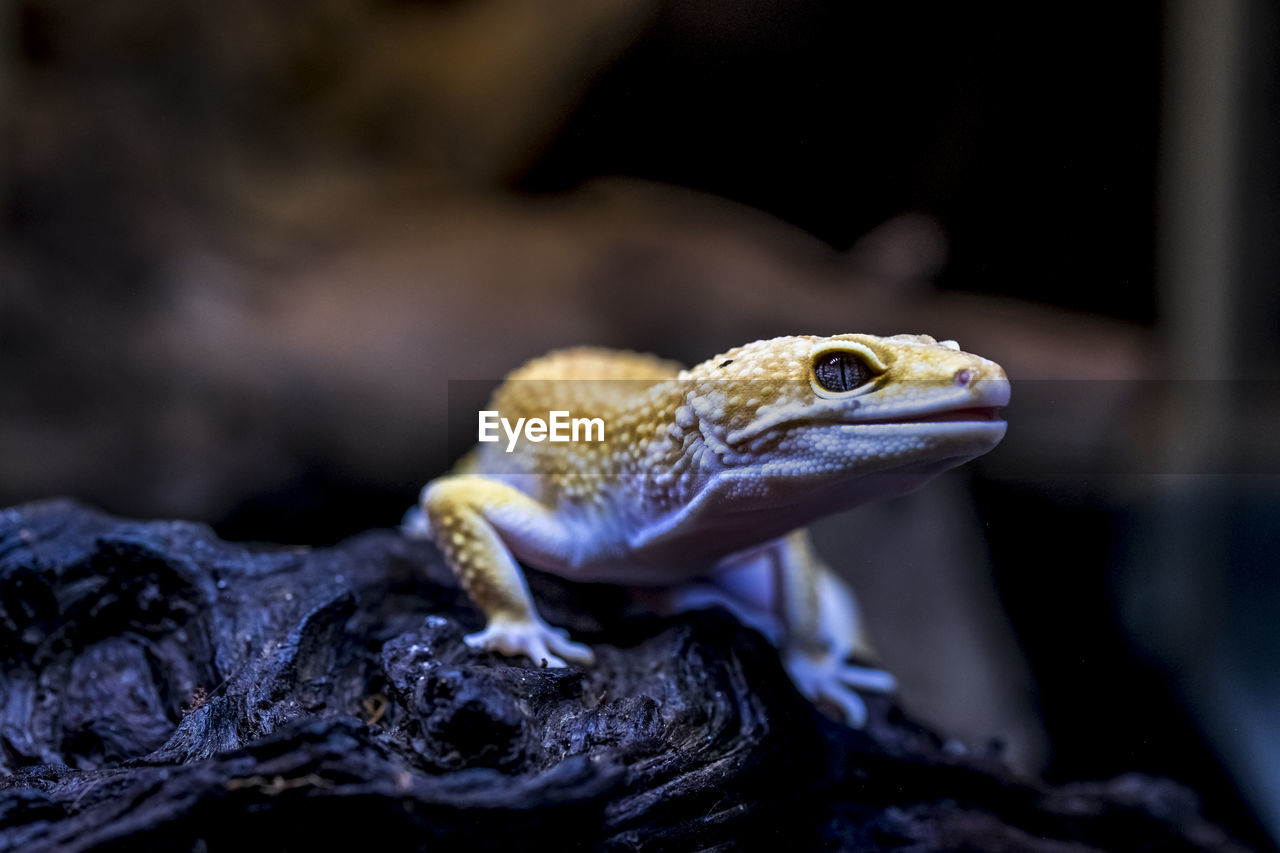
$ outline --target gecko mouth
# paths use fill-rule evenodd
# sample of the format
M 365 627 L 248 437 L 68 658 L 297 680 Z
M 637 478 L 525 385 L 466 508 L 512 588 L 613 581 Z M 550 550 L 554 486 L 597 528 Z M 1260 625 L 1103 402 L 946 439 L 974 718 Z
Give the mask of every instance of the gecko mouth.
M 915 419 L 919 422 L 950 421 L 992 421 L 1001 420 L 998 407 L 975 407 L 944 412 L 933 415 L 928 415 Z
M 1003 418 L 999 415 L 999 407 L 971 407 L 973 408 L 954 409 L 933 413 L 924 413 L 913 415 L 903 415 L 872 420 L 857 421 L 856 424 L 875 425 L 890 424 L 903 425 L 944 422 L 1003 422 Z

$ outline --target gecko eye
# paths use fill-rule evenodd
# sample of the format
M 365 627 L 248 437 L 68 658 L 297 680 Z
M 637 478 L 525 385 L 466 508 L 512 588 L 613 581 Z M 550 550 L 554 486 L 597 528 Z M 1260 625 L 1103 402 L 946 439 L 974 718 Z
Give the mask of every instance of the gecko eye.
M 819 355 L 814 364 L 814 374 L 817 382 L 823 389 L 837 393 L 850 391 L 868 382 L 875 375 L 863 360 L 853 353 L 846 351 L 833 351 Z

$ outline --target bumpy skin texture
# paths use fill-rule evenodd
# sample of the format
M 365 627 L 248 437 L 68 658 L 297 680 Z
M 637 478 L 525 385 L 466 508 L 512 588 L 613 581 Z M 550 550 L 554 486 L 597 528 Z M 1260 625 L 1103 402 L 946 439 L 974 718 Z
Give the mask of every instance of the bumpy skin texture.
M 861 724 L 866 712 L 854 689 L 892 689 L 890 675 L 846 663 L 851 652 L 866 652 L 852 595 L 813 553 L 802 527 L 822 515 L 911 490 L 937 474 L 992 449 L 1004 435 L 1005 423 L 994 413 L 1009 400 L 1009 383 L 1000 365 L 926 336 L 846 334 L 829 337 L 794 336 L 751 342 L 686 370 L 653 356 L 588 348 L 555 351 L 514 371 L 496 392 L 489 407 L 511 422 L 567 410 L 571 417 L 600 418 L 605 425 L 603 441 L 518 441 L 510 451 L 505 440 L 482 443 L 453 473 L 427 484 L 411 532 L 432 537 L 489 624 L 468 643 L 555 667 L 593 662 L 592 651 L 541 620 L 517 561 L 569 578 L 659 588 L 644 598 L 663 610 L 722 605 L 774 640 L 796 685 L 807 697 L 834 702 L 851 725 Z

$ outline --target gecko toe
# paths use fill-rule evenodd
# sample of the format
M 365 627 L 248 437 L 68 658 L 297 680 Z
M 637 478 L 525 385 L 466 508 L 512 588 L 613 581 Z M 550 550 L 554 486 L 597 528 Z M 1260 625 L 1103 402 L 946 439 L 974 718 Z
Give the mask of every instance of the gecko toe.
M 588 647 L 571 641 L 546 624 L 539 622 L 518 622 L 514 623 L 492 623 L 482 631 L 465 637 L 464 641 L 471 648 L 497 652 L 510 657 L 526 657 L 536 664 L 549 668 L 564 668 L 568 666 L 566 660 L 587 665 L 594 661 L 594 655 Z
M 838 688 L 833 689 L 829 686 L 820 692 L 816 698 L 820 700 L 825 700 L 838 707 L 844 720 L 845 724 L 853 728 L 862 728 L 866 725 L 868 714 L 865 702 L 860 696 L 851 690 Z
M 836 667 L 835 678 L 843 684 L 851 688 L 873 692 L 884 693 L 896 692 L 897 686 L 896 678 L 890 673 L 883 670 L 842 663 Z
M 846 724 L 854 728 L 864 728 L 868 718 L 867 705 L 857 691 L 886 692 L 895 689 L 896 681 L 892 675 L 883 671 L 844 663 L 832 654 L 809 654 L 791 649 L 784 657 L 784 665 L 799 692 L 814 702 L 826 702 L 839 710 Z
M 568 660 L 581 665 L 588 666 L 595 664 L 595 656 L 590 647 L 569 640 L 566 633 L 564 637 L 558 636 L 550 637 L 548 642 L 551 649 Z

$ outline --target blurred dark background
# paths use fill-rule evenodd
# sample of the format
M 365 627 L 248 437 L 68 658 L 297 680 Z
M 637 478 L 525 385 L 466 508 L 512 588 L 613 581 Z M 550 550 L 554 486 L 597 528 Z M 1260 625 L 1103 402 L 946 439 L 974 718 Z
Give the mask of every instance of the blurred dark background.
M 340 0 L 304 7 L 278 0 L 103 4 L 18 0 L 0 7 L 0 497 L 4 505 L 65 493 L 127 515 L 201 518 L 229 538 L 321 544 L 396 521 L 422 485 L 465 449 L 447 428 L 451 381 L 495 381 L 524 359 L 556 346 L 598 342 L 695 361 L 758 336 L 847 331 L 930 333 L 1002 362 L 1015 383 L 1009 439 L 988 457 L 918 494 L 820 525 L 824 554 L 857 583 L 880 647 L 912 710 L 976 746 L 997 737 L 1014 763 L 1059 781 L 1141 771 L 1172 775 L 1198 791 L 1211 815 L 1257 846 L 1280 829 L 1280 641 L 1272 628 L 1280 599 L 1280 455 L 1273 431 L 1280 417 L 1280 102 L 1276 9 L 1260 0 L 1013 5 L 762 0 L 655 2 L 499 0 Z

